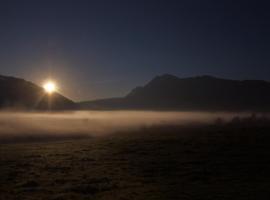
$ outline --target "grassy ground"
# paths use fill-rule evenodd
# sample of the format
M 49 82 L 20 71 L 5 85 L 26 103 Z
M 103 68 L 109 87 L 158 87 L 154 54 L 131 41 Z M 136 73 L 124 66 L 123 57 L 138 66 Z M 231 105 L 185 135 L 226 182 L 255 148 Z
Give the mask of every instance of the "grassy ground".
M 270 193 L 269 189 L 270 181 L 270 127 L 248 127 L 225 125 L 218 126 L 180 127 L 157 127 L 147 128 L 134 132 L 117 134 L 96 138 L 89 138 L 37 143 L 2 144 L 0 148 L 0 199 L 6 200 L 13 199 L 52 199 L 56 200 L 81 199 L 107 199 L 135 200 L 169 199 L 268 199 Z

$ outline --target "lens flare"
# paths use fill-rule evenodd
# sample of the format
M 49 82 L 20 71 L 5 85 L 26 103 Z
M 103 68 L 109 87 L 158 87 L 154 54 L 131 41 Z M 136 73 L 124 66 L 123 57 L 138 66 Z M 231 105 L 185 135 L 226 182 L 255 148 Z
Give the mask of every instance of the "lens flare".
M 57 88 L 55 83 L 52 81 L 47 81 L 43 86 L 44 89 L 46 93 L 51 94 L 56 91 Z

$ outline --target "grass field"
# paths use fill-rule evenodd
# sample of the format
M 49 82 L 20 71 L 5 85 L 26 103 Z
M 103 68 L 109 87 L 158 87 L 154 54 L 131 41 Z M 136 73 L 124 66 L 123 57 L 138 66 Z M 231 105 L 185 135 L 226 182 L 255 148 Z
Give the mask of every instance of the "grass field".
M 88 137 L 77 139 L 68 139 L 51 141 L 2 144 L 0 148 L 0 199 L 6 200 L 13 199 L 52 199 L 56 200 L 77 199 L 117 199 L 121 200 L 140 199 L 261 199 L 267 199 L 270 194 L 269 188 L 270 182 L 270 127 L 266 125 L 227 125 L 169 126 L 154 126 L 131 131 L 125 131 L 100 137 Z

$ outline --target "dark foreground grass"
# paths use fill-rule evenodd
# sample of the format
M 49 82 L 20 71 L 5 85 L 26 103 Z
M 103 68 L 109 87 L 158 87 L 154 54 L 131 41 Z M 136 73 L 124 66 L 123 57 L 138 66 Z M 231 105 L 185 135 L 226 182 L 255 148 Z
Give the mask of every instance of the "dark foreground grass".
M 171 126 L 145 128 L 138 131 L 129 132 L 96 138 L 85 138 L 61 141 L 54 141 L 39 143 L 3 144 L 0 148 L 0 199 L 6 200 L 13 199 L 52 199 L 56 200 L 83 199 L 129 200 L 134 199 L 148 200 L 153 199 L 260 199 L 268 199 L 270 192 L 270 128 L 267 124 L 259 125 L 242 124 L 234 124 L 186 127 Z

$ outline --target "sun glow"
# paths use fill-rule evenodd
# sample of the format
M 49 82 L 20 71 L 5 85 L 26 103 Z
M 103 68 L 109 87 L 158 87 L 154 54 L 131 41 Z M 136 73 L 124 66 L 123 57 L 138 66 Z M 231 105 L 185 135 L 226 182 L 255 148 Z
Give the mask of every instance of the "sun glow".
M 43 86 L 44 89 L 46 93 L 51 94 L 57 90 L 56 84 L 52 81 L 47 81 Z

